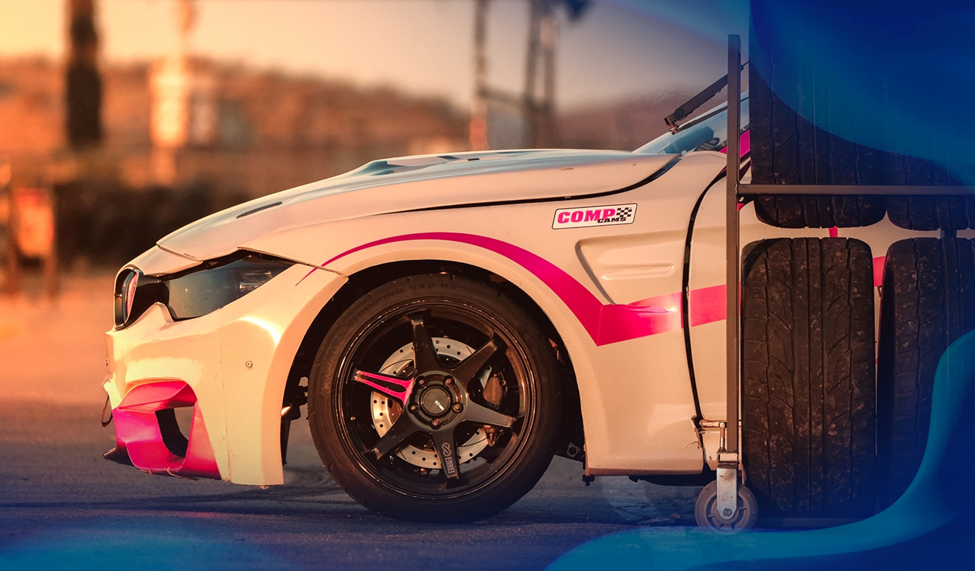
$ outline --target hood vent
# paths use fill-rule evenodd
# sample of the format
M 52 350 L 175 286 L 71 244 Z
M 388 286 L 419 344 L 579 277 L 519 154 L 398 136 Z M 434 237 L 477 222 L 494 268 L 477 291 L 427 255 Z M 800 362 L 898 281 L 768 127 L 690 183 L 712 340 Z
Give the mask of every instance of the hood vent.
M 276 202 L 260 206 L 245 212 L 237 216 L 236 215 L 236 219 L 240 219 L 258 212 L 278 206 L 282 205 L 282 201 Z

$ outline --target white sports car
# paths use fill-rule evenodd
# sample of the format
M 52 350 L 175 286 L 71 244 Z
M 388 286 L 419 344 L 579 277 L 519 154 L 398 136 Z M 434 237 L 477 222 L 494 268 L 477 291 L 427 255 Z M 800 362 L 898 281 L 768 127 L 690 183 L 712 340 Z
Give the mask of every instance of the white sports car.
M 725 416 L 725 114 L 720 108 L 632 152 L 549 150 L 473 152 L 374 161 L 346 174 L 254 200 L 203 219 L 167 236 L 118 272 L 115 294 L 115 328 L 107 334 L 109 364 L 106 382 L 118 445 L 105 456 L 147 472 L 213 478 L 250 485 L 282 484 L 289 426 L 305 404 L 314 442 L 329 473 L 353 498 L 374 511 L 399 518 L 446 521 L 486 518 L 515 502 L 537 482 L 555 453 L 580 460 L 584 476 L 625 475 L 670 481 L 713 479 Z M 874 409 L 875 297 L 887 249 L 895 240 L 925 235 L 890 223 L 895 207 L 853 198 L 856 221 L 844 224 L 845 198 L 816 197 L 825 217 L 813 224 L 808 204 L 773 197 L 743 203 L 740 214 L 743 251 L 744 451 L 747 482 L 772 509 L 795 515 L 861 515 L 873 510 L 875 464 L 889 461 L 884 411 Z M 192 426 L 182 432 L 173 409 L 192 406 Z M 744 507 L 740 517 L 723 519 L 733 528 L 749 518 Z M 741 138 L 747 156 L 747 127 Z

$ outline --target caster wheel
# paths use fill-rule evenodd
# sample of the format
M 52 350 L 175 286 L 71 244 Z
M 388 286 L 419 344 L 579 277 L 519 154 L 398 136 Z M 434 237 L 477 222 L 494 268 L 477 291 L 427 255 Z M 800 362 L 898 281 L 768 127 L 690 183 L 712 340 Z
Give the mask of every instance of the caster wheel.
M 699 495 L 695 505 L 695 518 L 697 523 L 701 528 L 718 533 L 736 533 L 754 527 L 757 520 L 757 502 L 754 495 L 747 487 L 739 486 L 737 494 L 737 508 L 730 518 L 721 517 L 718 511 L 717 492 L 717 481 L 712 481 L 704 487 Z

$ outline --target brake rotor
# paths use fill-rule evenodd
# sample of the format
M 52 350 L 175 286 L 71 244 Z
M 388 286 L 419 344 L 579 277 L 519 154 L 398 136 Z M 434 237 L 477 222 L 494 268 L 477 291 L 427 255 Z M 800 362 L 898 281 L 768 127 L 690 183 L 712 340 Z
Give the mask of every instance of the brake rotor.
M 372 400 L 371 413 L 374 427 L 380 437 L 384 436 L 402 412 L 402 404 L 377 391 L 373 391 L 371 395 Z M 412 372 L 414 361 L 414 352 L 412 343 L 408 343 L 393 353 L 383 364 L 380 369 L 379 374 L 401 377 L 408 377 Z M 395 455 L 408 463 L 421 468 L 440 470 L 438 454 L 433 450 L 422 448 L 406 443 Z M 469 345 L 453 339 L 436 337 L 431 339 L 439 357 L 446 358 L 448 362 L 461 362 L 475 352 Z M 469 462 L 488 446 L 488 436 L 482 427 L 477 429 L 464 444 L 457 446 L 457 458 L 462 463 Z M 483 388 L 490 377 L 491 369 L 488 365 L 478 379 Z

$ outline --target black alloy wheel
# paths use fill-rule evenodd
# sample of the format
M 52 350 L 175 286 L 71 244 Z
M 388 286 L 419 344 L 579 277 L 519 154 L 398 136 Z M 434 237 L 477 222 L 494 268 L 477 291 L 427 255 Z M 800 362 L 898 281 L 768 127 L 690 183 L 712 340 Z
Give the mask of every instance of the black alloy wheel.
M 562 400 L 552 345 L 526 313 L 496 291 L 476 282 L 445 275 L 429 275 L 400 279 L 379 287 L 355 302 L 332 326 L 318 353 L 309 382 L 309 421 L 318 452 L 333 478 L 358 502 L 381 514 L 402 519 L 426 521 L 469 521 L 491 516 L 515 502 L 537 482 L 553 456 Z

